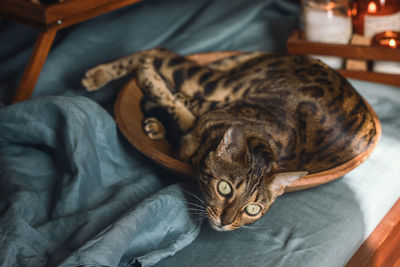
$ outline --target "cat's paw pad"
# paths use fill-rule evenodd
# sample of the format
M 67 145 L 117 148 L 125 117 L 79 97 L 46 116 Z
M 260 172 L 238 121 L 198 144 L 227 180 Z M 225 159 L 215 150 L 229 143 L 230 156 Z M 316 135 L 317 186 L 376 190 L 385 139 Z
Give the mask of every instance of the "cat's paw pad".
M 153 117 L 149 117 L 151 118 L 148 118 L 144 121 L 143 126 L 144 131 L 150 139 L 157 140 L 165 138 L 165 136 L 166 132 L 164 127 L 159 120 Z
M 107 66 L 105 65 L 100 65 L 90 70 L 88 70 L 85 74 L 85 78 L 83 78 L 81 82 L 84 87 L 85 87 L 87 91 L 92 91 L 96 90 L 100 88 L 112 80 L 112 76 L 109 71 Z

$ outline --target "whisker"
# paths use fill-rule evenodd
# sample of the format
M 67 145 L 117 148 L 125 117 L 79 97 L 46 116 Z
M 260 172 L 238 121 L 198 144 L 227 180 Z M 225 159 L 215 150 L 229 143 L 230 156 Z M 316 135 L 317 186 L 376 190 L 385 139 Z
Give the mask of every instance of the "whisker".
M 261 227 L 251 226 L 243 225 L 245 226 L 241 226 L 240 228 L 245 231 L 260 232 L 264 231 L 265 230 L 267 229 L 265 227 Z
M 203 216 L 197 216 L 192 214 L 190 218 L 193 220 L 200 221 L 207 220 L 207 217 Z
M 188 213 L 193 214 L 199 215 L 203 215 L 207 217 L 208 217 L 208 214 L 206 213 L 199 212 L 196 210 L 188 210 Z
M 205 219 L 208 219 L 208 217 L 204 215 L 203 215 L 188 213 L 194 221 L 195 220 L 201 221 Z
M 187 210 L 194 210 L 201 211 L 206 213 L 206 209 L 202 207 L 192 206 L 186 207 Z
M 242 238 L 246 240 L 252 240 L 252 238 L 244 232 L 243 231 L 242 227 L 244 226 L 241 226 L 241 227 L 235 230 L 234 233 L 239 235 Z
M 195 210 L 188 210 L 189 212 L 188 213 L 192 214 L 201 215 L 208 216 L 208 214 L 207 213 L 203 213 Z
M 205 214 L 209 214 L 204 210 L 203 210 L 195 208 L 187 208 L 188 211 L 195 211 L 200 212 Z
M 259 227 L 251 225 L 244 225 L 240 227 L 243 228 L 255 230 L 262 230 L 267 228 L 263 227 Z
M 235 230 L 234 229 L 233 233 L 238 234 L 241 236 L 246 237 L 246 235 L 240 231 L 240 228 Z
M 253 229 L 254 228 L 246 225 L 242 225 L 241 228 Z
M 201 211 L 199 210 L 203 211 L 207 211 L 204 207 L 193 205 L 187 204 L 186 209 L 191 209 L 189 208 L 194 209 Z
M 196 207 L 198 207 L 204 209 L 205 209 L 205 207 L 198 204 L 193 203 L 189 202 L 185 202 L 185 201 L 182 203 Z
M 202 199 L 198 196 L 191 192 L 185 189 L 181 188 L 181 190 L 189 194 L 194 197 L 198 200 L 203 204 L 206 205 L 206 204 L 203 199 Z

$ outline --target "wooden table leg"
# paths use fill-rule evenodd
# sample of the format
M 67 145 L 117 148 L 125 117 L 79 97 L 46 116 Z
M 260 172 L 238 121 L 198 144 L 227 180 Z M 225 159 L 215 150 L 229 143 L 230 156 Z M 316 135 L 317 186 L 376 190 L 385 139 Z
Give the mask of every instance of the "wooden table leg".
M 18 88 L 15 94 L 13 99 L 13 103 L 22 101 L 30 98 L 32 94 L 48 54 L 53 42 L 56 35 L 57 31 L 56 29 L 52 29 L 45 32 L 41 32 L 36 42 L 32 53 L 26 67 Z

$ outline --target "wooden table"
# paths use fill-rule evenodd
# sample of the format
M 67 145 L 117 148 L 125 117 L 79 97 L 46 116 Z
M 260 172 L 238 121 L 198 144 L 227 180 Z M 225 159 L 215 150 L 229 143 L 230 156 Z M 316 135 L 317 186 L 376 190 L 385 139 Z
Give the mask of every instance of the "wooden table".
M 26 24 L 39 30 L 40 32 L 22 78 L 14 96 L 13 102 L 19 102 L 30 98 L 32 94 L 41 71 L 58 30 L 65 28 L 105 13 L 139 2 L 140 0 L 67 0 L 61 3 L 49 5 L 36 5 L 31 3 L 27 0 L 1 0 L 0 9 L 0 14 L 2 17 Z

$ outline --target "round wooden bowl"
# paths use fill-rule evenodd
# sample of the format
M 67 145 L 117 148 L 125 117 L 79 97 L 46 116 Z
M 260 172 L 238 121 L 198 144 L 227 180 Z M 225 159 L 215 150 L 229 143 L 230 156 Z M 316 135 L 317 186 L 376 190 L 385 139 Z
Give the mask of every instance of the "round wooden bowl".
M 141 110 L 140 104 L 143 94 L 133 78 L 124 87 L 119 94 L 115 106 L 115 116 L 119 129 L 132 145 L 142 153 L 159 164 L 185 178 L 192 179 L 196 179 L 195 173 L 192 167 L 188 164 L 177 159 L 177 151 L 166 140 L 153 140 L 147 137 L 142 128 L 144 117 Z M 380 138 L 381 132 L 381 125 L 374 111 L 368 103 L 364 100 L 375 121 L 376 129 L 376 137 L 368 149 L 350 160 L 340 165 L 330 169 L 308 175 L 286 187 L 287 192 L 300 190 L 324 184 L 339 178 L 345 174 L 358 166 L 368 158 L 376 146 Z M 197 61 L 201 64 L 205 64 L 219 59 L 239 53 L 240 52 L 213 52 L 209 53 L 199 54 L 188 56 L 191 59 Z

